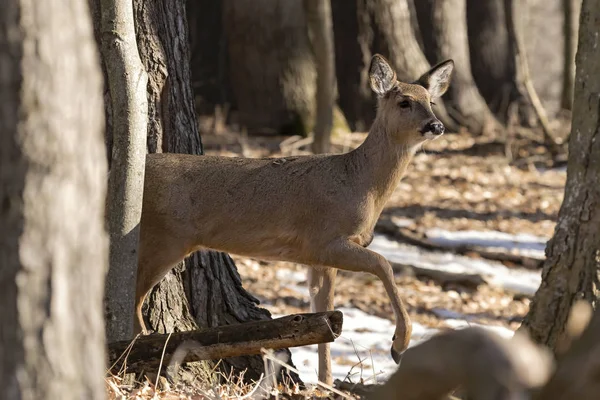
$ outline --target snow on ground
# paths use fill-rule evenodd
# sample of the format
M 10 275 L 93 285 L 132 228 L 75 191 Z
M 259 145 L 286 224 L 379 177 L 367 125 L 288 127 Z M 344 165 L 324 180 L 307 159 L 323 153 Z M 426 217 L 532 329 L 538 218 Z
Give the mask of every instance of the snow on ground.
M 396 370 L 396 365 L 390 356 L 391 337 L 394 331 L 394 325 L 388 320 L 369 315 L 357 309 L 351 308 L 338 308 L 344 313 L 343 334 L 331 344 L 333 378 L 343 380 L 347 378 L 354 382 L 362 381 L 366 383 L 381 382 Z M 291 348 L 293 360 L 300 373 L 301 380 L 307 383 L 316 383 L 318 376 L 318 362 L 317 345 Z M 497 326 L 490 326 L 468 323 L 464 320 L 452 319 L 447 321 L 448 325 L 456 329 L 461 329 L 471 326 L 479 326 L 492 331 L 506 338 L 512 337 L 513 333 L 510 329 Z M 438 329 L 430 328 L 414 322 L 410 347 L 425 341 L 437 333 Z M 274 319 L 281 315 L 273 315 Z
M 417 247 L 399 243 L 384 236 L 376 234 L 374 239 L 369 248 L 379 253 L 392 262 L 402 263 L 416 266 L 422 268 L 446 271 L 453 273 L 466 273 L 482 275 L 490 285 L 498 286 L 510 291 L 527 295 L 533 295 L 541 283 L 541 272 L 518 268 L 508 268 L 498 262 L 480 259 L 475 259 L 450 253 L 426 251 Z
M 544 251 L 546 246 L 547 238 L 528 234 L 521 234 L 513 235 L 501 232 L 493 231 L 474 231 L 470 230 L 453 232 L 435 228 L 426 231 L 428 240 L 438 245 L 451 246 L 469 245 L 483 247 L 494 250 L 501 250 L 521 255 L 543 259 L 545 255 Z
M 339 308 L 344 314 L 343 333 L 331 346 L 333 375 L 335 380 L 349 378 L 354 382 L 361 380 L 372 383 L 375 379 L 383 380 L 397 368 L 390 355 L 391 340 L 394 330 L 394 324 L 388 320 L 367 314 L 355 308 Z M 541 282 L 540 272 L 516 268 L 508 268 L 497 262 L 469 258 L 448 253 L 428 252 L 413 246 L 401 244 L 377 234 L 369 248 L 382 254 L 390 261 L 409 264 L 421 267 L 459 273 L 477 273 L 483 275 L 491 285 L 495 285 L 532 296 Z M 534 251 L 543 250 L 542 239 L 527 235 L 508 235 L 497 232 L 478 232 L 454 233 L 437 231 L 439 240 L 454 241 L 453 243 L 484 245 L 488 247 L 519 248 Z M 317 345 L 291 348 L 294 361 L 302 379 L 308 383 L 316 383 L 318 366 Z M 506 338 L 512 337 L 513 333 L 510 329 L 498 326 L 485 326 L 466 321 L 467 317 L 460 313 L 442 309 L 434 309 L 434 313 L 445 320 L 447 326 L 460 329 L 470 326 L 480 326 L 490 330 Z M 277 273 L 277 277 L 288 288 L 298 292 L 300 296 L 308 296 L 308 290 L 305 284 L 301 284 L 306 278 L 305 272 L 281 269 Z M 429 338 L 439 331 L 414 322 L 411 347 Z

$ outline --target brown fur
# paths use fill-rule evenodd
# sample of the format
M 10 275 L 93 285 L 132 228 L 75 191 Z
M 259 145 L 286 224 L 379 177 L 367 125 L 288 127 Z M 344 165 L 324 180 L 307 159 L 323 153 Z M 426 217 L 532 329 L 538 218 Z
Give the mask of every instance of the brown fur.
M 193 251 L 206 248 L 257 258 L 295 262 L 317 267 L 312 273 L 310 283 L 315 312 L 332 308 L 335 274 L 330 268 L 373 273 L 381 279 L 391 300 L 396 319 L 396 330 L 392 353 L 400 353 L 408 346 L 411 330 L 410 320 L 398 294 L 390 265 L 383 257 L 363 247 L 371 241 L 375 224 L 387 200 L 397 186 L 419 145 L 433 137 L 423 129 L 436 120 L 431 109 L 428 79 L 437 79 L 435 67 L 416 84 L 396 82 L 395 75 L 383 57 L 375 55 L 371 70 L 372 87 L 380 96 L 377 116 L 367 138 L 361 146 L 346 154 L 305 156 L 270 159 L 254 159 L 176 154 L 152 154 L 147 157 L 136 300 L 137 323 L 135 331 L 145 331 L 141 308 L 146 295 L 174 265 Z M 331 376 L 328 346 L 320 346 L 320 379 L 330 382 Z M 399 107 L 402 101 L 410 101 L 410 107 Z

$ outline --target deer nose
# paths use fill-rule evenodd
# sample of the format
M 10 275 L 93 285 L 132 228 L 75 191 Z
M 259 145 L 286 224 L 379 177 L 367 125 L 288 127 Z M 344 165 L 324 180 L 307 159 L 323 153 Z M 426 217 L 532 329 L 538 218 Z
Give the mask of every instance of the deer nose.
M 441 135 L 444 133 L 445 127 L 440 121 L 436 120 L 431 122 L 430 122 L 424 127 L 422 131 L 423 133 L 427 133 L 429 132 L 435 135 Z

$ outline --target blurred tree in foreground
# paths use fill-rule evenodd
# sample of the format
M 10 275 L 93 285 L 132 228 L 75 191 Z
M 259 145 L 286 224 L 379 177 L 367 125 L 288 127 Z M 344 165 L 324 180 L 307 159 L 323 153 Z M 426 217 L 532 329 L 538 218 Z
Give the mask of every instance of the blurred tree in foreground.
M 573 110 L 572 132 L 570 136 L 566 186 L 564 200 L 560 210 L 554 236 L 547 246 L 541 286 L 537 292 L 522 326 L 529 330 L 534 340 L 556 350 L 560 347 L 569 311 L 574 301 L 583 298 L 595 306 L 600 293 L 600 124 L 600 58 L 597 52 L 597 38 L 600 34 L 600 0 L 584 0 L 581 12 Z
M 105 361 L 102 302 L 108 255 L 104 219 L 107 168 L 102 138 L 102 115 L 101 78 L 96 47 L 93 38 L 87 2 L 82 0 L 39 2 L 24 0 L 8 0 L 3 2 L 0 14 L 0 177 L 0 300 L 0 390 L 2 399 L 100 399 L 105 397 L 104 383 Z

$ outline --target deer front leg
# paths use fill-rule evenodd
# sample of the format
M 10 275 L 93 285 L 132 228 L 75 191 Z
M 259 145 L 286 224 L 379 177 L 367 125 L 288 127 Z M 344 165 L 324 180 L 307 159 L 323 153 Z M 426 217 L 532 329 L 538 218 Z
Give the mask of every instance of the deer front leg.
M 340 239 L 330 243 L 322 252 L 319 256 L 318 265 L 325 265 L 339 269 L 360 272 L 367 272 L 376 275 L 382 282 L 387 294 L 390 299 L 396 322 L 395 334 L 392 339 L 391 355 L 396 363 L 400 362 L 402 352 L 408 347 L 412 331 L 412 325 L 408 314 L 399 295 L 398 290 L 394 281 L 393 271 L 390 264 L 384 257 L 353 242 L 347 239 Z
M 309 289 L 311 300 L 311 308 L 312 312 L 323 312 L 333 310 L 334 302 L 334 297 L 335 281 L 337 270 L 333 268 L 319 267 L 310 267 L 308 273 Z M 319 381 L 332 385 L 333 381 L 331 366 L 330 343 L 322 343 L 318 345 L 318 357 L 319 361 L 318 376 Z
M 135 301 L 134 335 L 141 333 L 145 335 L 148 334 L 145 324 L 142 312 L 142 308 L 146 297 L 153 287 L 160 282 L 169 271 L 185 258 L 188 252 L 186 248 L 181 245 L 181 241 L 175 237 L 171 237 L 158 230 L 145 229 L 144 225 L 142 225 L 140 237 L 139 253 L 137 273 Z

